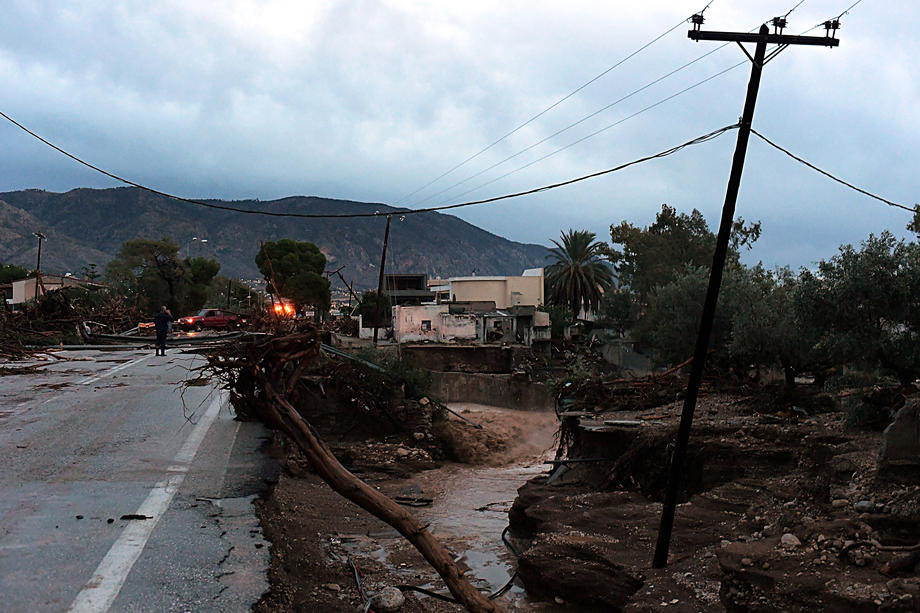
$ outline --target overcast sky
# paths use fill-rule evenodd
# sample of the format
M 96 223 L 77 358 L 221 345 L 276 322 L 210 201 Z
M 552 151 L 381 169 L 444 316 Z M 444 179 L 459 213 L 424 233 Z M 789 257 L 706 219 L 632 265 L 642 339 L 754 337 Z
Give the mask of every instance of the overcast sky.
M 750 69 L 748 63 L 529 167 L 494 182 L 490 181 L 631 115 L 744 59 L 738 46 L 728 46 L 554 138 L 473 179 L 469 177 L 719 46 L 719 42 L 690 42 L 683 25 L 490 150 L 415 195 L 404 198 L 703 7 L 706 1 L 578 2 L 448 2 L 222 1 L 60 2 L 4 0 L 4 33 L 0 40 L 0 109 L 51 141 L 104 168 L 150 186 L 184 196 L 234 199 L 313 195 L 417 207 L 486 197 L 571 178 L 656 152 L 738 120 Z M 918 201 L 920 12 L 914 2 L 865 0 L 841 18 L 840 48 L 789 47 L 765 68 L 754 124 L 762 133 L 810 161 L 865 188 L 910 206 Z M 546 244 L 565 228 L 590 229 L 609 241 L 608 225 L 624 220 L 647 226 L 664 202 L 683 212 L 698 208 L 716 226 L 736 136 L 732 131 L 716 140 L 629 170 L 535 196 L 456 211 L 460 217 L 509 239 Z M 763 223 L 763 236 L 746 261 L 799 267 L 833 255 L 838 245 L 888 229 L 903 237 L 910 215 L 836 185 L 752 138 L 738 205 L 738 216 Z M 34 187 L 56 191 L 118 184 L 72 162 L 3 121 L 0 191 Z M 746 31 L 792 8 L 799 0 L 715 0 L 706 13 L 705 29 Z M 807 0 L 790 15 L 787 33 L 798 34 L 840 13 L 855 0 Z

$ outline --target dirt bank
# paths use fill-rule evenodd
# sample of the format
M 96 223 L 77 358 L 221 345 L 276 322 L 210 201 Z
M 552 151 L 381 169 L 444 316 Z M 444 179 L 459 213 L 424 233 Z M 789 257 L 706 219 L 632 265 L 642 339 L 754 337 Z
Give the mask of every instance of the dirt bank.
M 920 611 L 920 582 L 913 565 L 897 571 L 890 567 L 920 543 L 920 486 L 887 481 L 876 472 L 882 433 L 844 428 L 844 417 L 839 411 L 797 406 L 795 410 L 765 410 L 760 398 L 712 394 L 700 401 L 689 452 L 687 474 L 674 528 L 669 567 L 653 570 L 650 564 L 656 538 L 670 450 L 677 424 L 676 405 L 577 417 L 578 429 L 569 439 L 569 456 L 606 459 L 580 465 L 549 483 L 546 475 L 534 478 L 521 491 L 510 514 L 512 529 L 531 543 L 521 560 L 521 579 L 533 596 L 576 602 L 570 610 L 781 612 L 785 611 L 833 611 L 837 612 Z
M 392 496 L 427 505 L 413 509 L 465 564 L 478 587 L 491 592 L 506 583 L 516 562 L 501 541 L 501 533 L 518 487 L 543 469 L 542 461 L 554 448 L 554 437 L 558 423 L 554 414 L 507 410 L 468 404 L 451 404 L 453 411 L 482 426 L 481 430 L 453 416 L 433 428 L 445 443 L 445 453 L 462 461 L 446 461 L 436 465 L 427 449 L 414 447 L 404 439 L 391 441 L 374 439 L 334 443 L 337 453 L 362 479 Z M 415 585 L 446 593 L 437 576 L 414 549 L 388 526 L 333 492 L 279 442 L 275 451 L 284 456 L 288 469 L 260 506 L 260 517 L 266 536 L 272 544 L 271 590 L 255 608 L 257 612 L 357 611 L 362 603 L 349 558 L 363 574 L 363 588 L 371 593 L 391 585 Z M 402 612 L 457 611 L 457 606 L 405 591 L 407 601 Z M 502 598 L 517 611 L 537 611 L 543 608 L 521 608 L 522 591 L 518 587 Z

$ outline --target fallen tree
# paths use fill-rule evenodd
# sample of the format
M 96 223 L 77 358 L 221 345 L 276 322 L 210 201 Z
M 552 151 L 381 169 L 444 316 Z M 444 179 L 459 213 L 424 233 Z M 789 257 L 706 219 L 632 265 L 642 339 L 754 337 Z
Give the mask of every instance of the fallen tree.
M 241 342 L 215 348 L 207 354 L 208 362 L 203 374 L 217 376 L 229 391 L 231 400 L 239 415 L 258 420 L 288 436 L 303 452 L 316 472 L 333 490 L 393 527 L 415 547 L 443 579 L 453 597 L 469 611 L 476 613 L 500 612 L 501 608 L 467 581 L 453 560 L 453 556 L 418 519 L 402 506 L 359 479 L 342 465 L 310 422 L 295 408 L 300 388 L 297 384 L 319 353 L 320 343 L 316 330 L 310 323 L 284 322 L 273 336 L 251 342 Z

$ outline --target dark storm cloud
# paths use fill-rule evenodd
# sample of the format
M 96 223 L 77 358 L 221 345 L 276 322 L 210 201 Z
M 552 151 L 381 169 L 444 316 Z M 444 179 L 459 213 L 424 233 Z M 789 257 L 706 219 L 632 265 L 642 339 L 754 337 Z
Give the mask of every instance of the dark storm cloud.
M 5 36 L 0 41 L 0 75 L 5 85 L 0 107 L 46 137 L 99 165 L 155 187 L 189 196 L 264 199 L 300 193 L 392 203 L 429 181 L 701 7 L 686 2 L 598 3 L 262 2 L 7 3 Z M 766 67 L 755 123 L 756 128 L 815 163 L 906 205 L 918 199 L 915 163 L 918 155 L 917 12 L 867 0 L 843 18 L 840 49 L 791 48 Z M 583 174 L 655 152 L 736 120 L 741 108 L 748 67 L 742 67 L 529 168 L 464 195 L 473 188 L 623 118 L 744 58 L 736 47 L 728 47 L 539 147 L 436 197 L 429 196 L 514 153 L 715 47 L 713 43 L 691 43 L 682 27 L 518 133 L 405 203 L 427 205 L 512 191 Z M 699 207 L 714 224 L 722 201 L 734 136 L 728 134 L 713 142 L 617 175 L 523 200 L 458 212 L 465 219 L 512 239 L 545 243 L 566 227 L 586 227 L 606 238 L 607 225 L 626 219 L 645 226 L 664 201 L 684 211 Z M 754 139 L 742 187 L 739 215 L 764 222 L 764 237 L 748 257 L 771 264 L 805 265 L 832 254 L 836 246 L 888 228 L 901 233 L 908 216 L 832 184 Z M 4 124 L 0 129 L 5 148 L 2 190 L 36 187 L 57 190 L 112 185 Z M 717 0 L 707 13 L 707 28 L 747 30 L 796 2 Z M 809 0 L 789 18 L 795 34 L 840 12 L 849 3 Z

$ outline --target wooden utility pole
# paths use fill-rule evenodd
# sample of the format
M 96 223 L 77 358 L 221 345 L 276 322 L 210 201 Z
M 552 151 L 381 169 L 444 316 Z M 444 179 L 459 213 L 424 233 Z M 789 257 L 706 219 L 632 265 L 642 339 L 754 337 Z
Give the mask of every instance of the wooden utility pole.
M 34 232 L 33 235 L 38 238 L 38 244 L 37 259 L 35 283 L 34 299 L 37 301 L 39 293 L 39 287 L 41 284 L 42 293 L 44 293 L 44 289 L 41 272 L 41 254 L 42 240 L 47 237 L 41 232 Z
M 384 273 L 391 219 L 391 215 L 387 215 L 386 220 L 386 226 L 383 244 L 379 274 L 377 297 L 376 319 L 374 325 L 373 342 L 376 347 L 378 341 L 378 333 L 379 325 L 383 316 L 383 309 L 382 298 L 384 279 Z
M 695 41 L 703 40 L 736 42 L 753 63 L 742 116 L 740 120 L 737 141 L 723 207 L 707 292 L 704 304 L 679 428 L 670 467 L 669 477 L 652 567 L 660 568 L 666 567 L 674 517 L 698 393 L 703 373 L 729 242 L 735 209 L 763 66 L 789 45 L 814 45 L 834 47 L 839 45 L 839 40 L 833 37 L 840 24 L 837 20 L 826 22 L 827 35 L 823 37 L 784 35 L 781 30 L 786 26 L 785 18 L 773 18 L 774 33 L 770 33 L 766 24 L 762 25 L 758 33 L 748 33 L 701 31 L 702 15 L 693 15 L 693 28 L 687 35 Z M 744 47 L 743 42 L 757 43 L 753 58 Z M 778 45 L 768 56 L 765 50 L 768 44 Z

